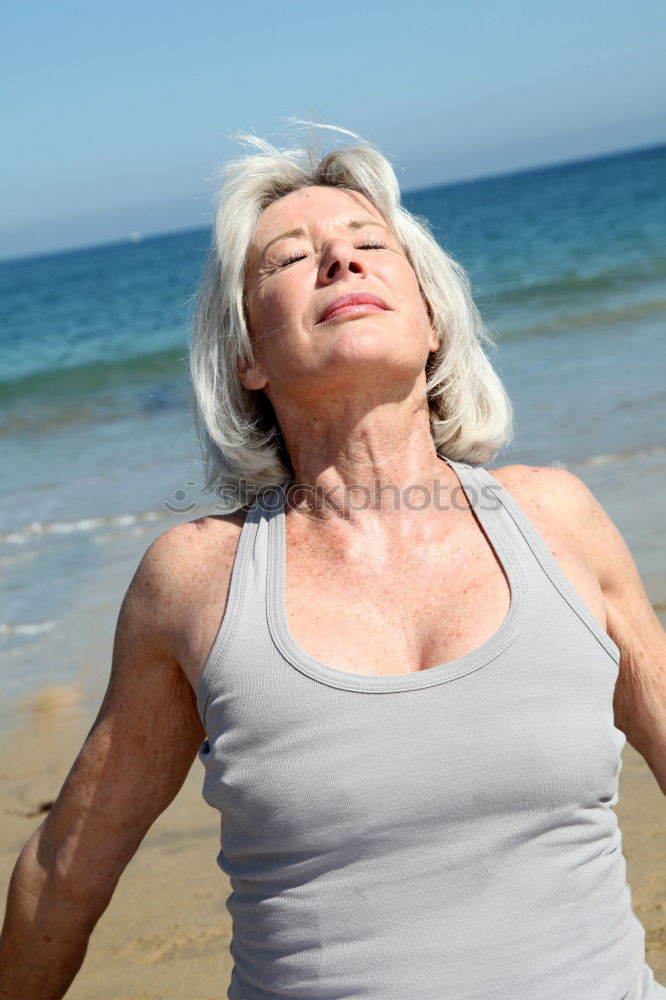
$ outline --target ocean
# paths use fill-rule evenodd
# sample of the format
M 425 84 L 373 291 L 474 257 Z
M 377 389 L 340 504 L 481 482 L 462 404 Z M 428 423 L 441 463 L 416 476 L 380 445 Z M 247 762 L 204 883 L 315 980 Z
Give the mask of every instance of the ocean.
M 192 422 L 186 358 L 193 297 L 211 235 L 204 229 L 0 263 L 0 439 L 3 455 L 0 514 L 0 648 L 3 689 L 11 702 L 46 683 L 63 682 L 108 668 L 90 657 L 101 614 L 106 616 L 104 651 L 141 542 L 216 501 L 204 493 Z M 564 465 L 584 477 L 601 464 L 621 484 L 628 463 L 638 463 L 646 482 L 658 482 L 666 461 L 666 145 L 655 148 L 413 192 L 403 196 L 408 208 L 428 220 L 441 244 L 466 267 L 483 318 L 497 339 L 490 356 L 505 382 L 516 411 L 516 439 L 491 464 Z

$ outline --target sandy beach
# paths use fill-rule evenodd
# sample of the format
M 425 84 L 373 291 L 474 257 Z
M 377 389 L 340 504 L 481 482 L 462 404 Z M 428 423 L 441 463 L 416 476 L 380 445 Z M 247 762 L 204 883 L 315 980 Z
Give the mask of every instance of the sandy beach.
M 230 920 L 224 904 L 230 889 L 227 880 L 217 867 L 218 815 L 201 799 L 202 766 L 196 760 L 181 793 L 154 825 L 123 878 L 92 939 L 85 965 L 67 996 L 77 1000 L 181 1000 L 195 996 L 202 1000 L 220 1000 L 225 996 L 232 964 L 229 952 Z M 0 883 L 4 890 L 19 848 L 40 820 L 40 807 L 53 800 L 94 717 L 108 669 L 116 612 L 134 567 L 151 538 L 165 528 L 165 523 L 134 528 L 123 545 L 113 544 L 114 560 L 100 568 L 99 589 L 88 592 L 86 609 L 72 609 L 72 627 L 78 638 L 79 677 L 75 683 L 42 688 L 14 707 L 12 727 L 0 740 Z M 666 984 L 666 800 L 645 762 L 629 744 L 623 754 L 618 815 L 634 909 L 646 930 L 646 957 L 658 980 Z M 631 469 L 624 462 L 621 476 L 615 463 L 598 462 L 576 470 L 600 498 L 629 543 L 662 626 L 666 624 L 666 568 L 664 518 L 658 490 L 664 476 L 664 461 L 649 455 L 635 458 Z M 637 510 L 628 472 L 639 478 L 650 500 L 649 515 Z

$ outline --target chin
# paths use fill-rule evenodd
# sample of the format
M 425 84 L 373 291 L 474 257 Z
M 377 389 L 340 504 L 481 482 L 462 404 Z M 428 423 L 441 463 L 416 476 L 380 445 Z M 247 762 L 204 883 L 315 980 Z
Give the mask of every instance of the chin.
M 378 374 L 382 371 L 393 379 L 409 379 L 413 382 L 419 375 L 424 373 L 427 358 L 422 349 L 406 352 L 404 343 L 391 345 L 384 336 L 375 336 L 371 334 L 360 337 L 346 338 L 333 345 L 327 357 L 327 368 L 347 369 L 350 375 L 362 366 L 367 379 L 368 368 L 371 372 Z

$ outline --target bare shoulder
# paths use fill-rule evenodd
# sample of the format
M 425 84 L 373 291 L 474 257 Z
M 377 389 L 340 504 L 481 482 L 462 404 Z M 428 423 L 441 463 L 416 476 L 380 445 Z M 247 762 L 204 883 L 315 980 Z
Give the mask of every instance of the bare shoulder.
M 584 547 L 591 541 L 590 532 L 603 521 L 610 521 L 604 509 L 584 482 L 577 476 L 564 468 L 521 465 L 510 465 L 488 471 L 508 490 L 540 532 L 548 539 L 556 537 L 565 538 Z
M 595 500 L 594 496 L 584 482 L 577 476 L 564 468 L 521 465 L 510 465 L 488 471 L 511 493 L 520 504 L 534 510 L 544 512 L 542 516 L 559 518 L 563 515 L 570 516 L 572 512 L 590 512 Z
M 190 590 L 205 578 L 213 562 L 217 574 L 224 571 L 225 566 L 231 568 L 240 534 L 246 515 L 246 510 L 240 510 L 231 514 L 207 516 L 173 526 L 158 535 L 148 547 L 137 569 L 137 578 L 146 586 L 160 592 L 160 596 L 180 596 L 183 589 Z
M 618 534 L 608 516 L 584 482 L 564 468 L 511 465 L 490 471 L 500 484 L 507 489 L 539 533 L 564 574 L 602 626 L 607 627 L 607 613 L 604 599 L 605 567 L 599 554 L 610 529 Z
M 225 609 L 236 551 L 247 511 L 242 509 L 231 514 L 207 516 L 173 526 L 162 533 L 148 547 L 137 569 L 126 598 L 135 605 L 140 618 L 149 623 L 155 637 L 169 647 L 191 685 L 196 690 L 201 668 L 211 647 Z
M 646 760 L 664 794 L 666 787 L 666 636 L 652 606 L 631 553 L 618 528 L 591 491 L 579 478 L 566 470 L 515 465 L 492 470 L 491 474 L 510 492 L 543 534 L 567 575 L 620 650 L 620 668 L 613 700 L 615 725 L 625 733 L 628 740 Z
M 618 529 L 600 502 L 584 482 L 574 474 L 564 468 L 514 465 L 492 470 L 492 474 L 512 494 L 553 548 L 558 544 L 566 546 L 584 560 L 605 593 L 613 589 L 630 568 L 635 576 L 632 558 Z

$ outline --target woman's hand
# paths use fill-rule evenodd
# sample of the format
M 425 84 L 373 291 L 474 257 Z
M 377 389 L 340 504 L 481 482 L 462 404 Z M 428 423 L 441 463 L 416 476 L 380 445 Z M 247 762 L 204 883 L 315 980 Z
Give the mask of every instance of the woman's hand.
M 179 791 L 204 736 L 192 690 L 175 657 L 177 590 L 184 578 L 174 571 L 172 542 L 178 526 L 160 536 L 147 550 L 127 591 L 118 617 L 110 681 L 101 709 L 49 815 L 23 848 L 10 883 L 5 923 L 0 941 L 0 997 L 24 1000 L 55 1000 L 63 996 L 83 961 L 91 931 L 108 904 L 120 876 L 151 825 Z

